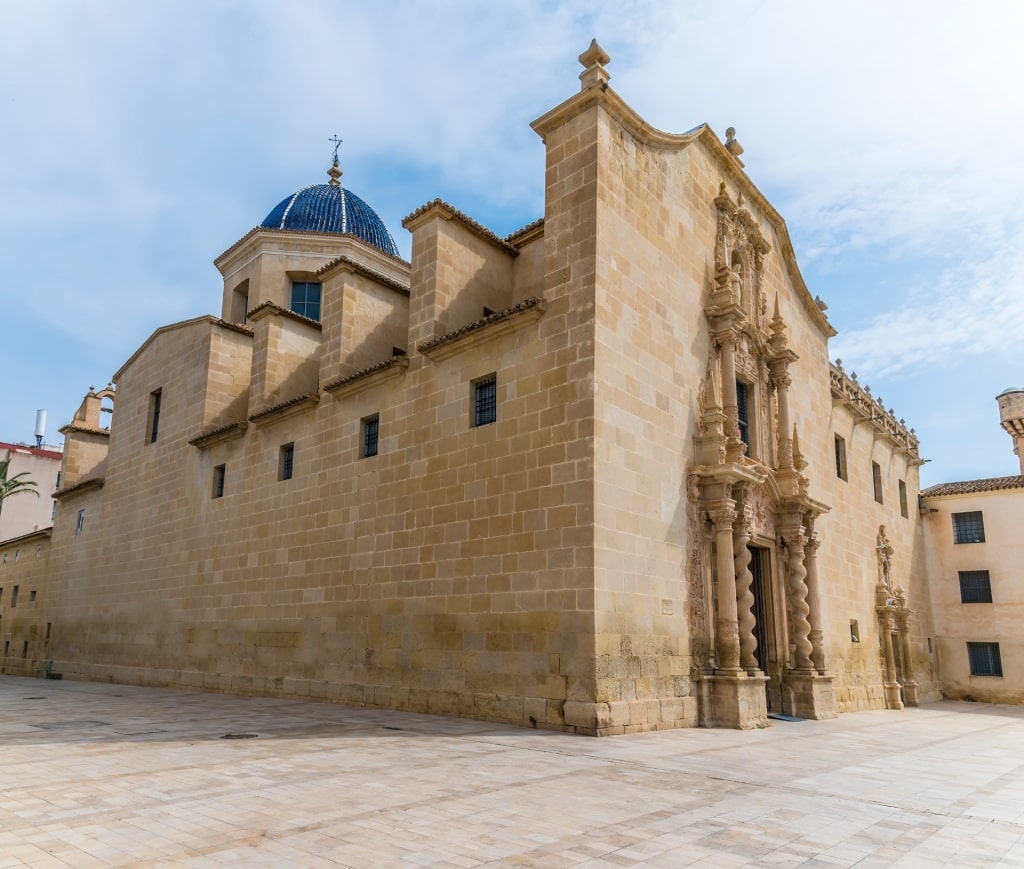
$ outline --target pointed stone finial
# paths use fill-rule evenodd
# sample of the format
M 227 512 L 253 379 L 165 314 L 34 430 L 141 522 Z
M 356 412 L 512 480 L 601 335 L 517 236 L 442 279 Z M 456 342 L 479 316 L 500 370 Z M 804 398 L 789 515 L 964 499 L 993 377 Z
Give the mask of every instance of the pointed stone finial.
M 721 397 L 722 393 L 719 374 L 718 365 L 714 363 L 711 367 L 708 389 L 707 402 L 706 407 L 709 412 L 721 412 L 722 408 L 722 402 Z
M 793 446 L 793 459 L 794 467 L 799 471 L 803 470 L 807 465 L 807 464 L 800 450 L 797 426 L 794 423 L 793 430 L 793 436 L 792 440 Z
M 778 293 L 776 293 L 774 299 L 773 317 L 771 323 L 772 331 L 777 334 L 782 333 L 785 329 L 785 322 L 781 316 Z
M 740 155 L 745 152 L 743 148 L 736 138 L 736 133 L 735 128 L 729 127 L 726 131 L 726 136 L 725 147 L 733 157 L 742 169 L 745 164 L 740 159 Z
M 594 86 L 606 87 L 610 77 L 604 68 L 610 61 L 610 57 L 593 38 L 587 50 L 579 56 L 579 61 L 584 68 L 584 72 L 580 74 L 581 90 L 586 90 Z

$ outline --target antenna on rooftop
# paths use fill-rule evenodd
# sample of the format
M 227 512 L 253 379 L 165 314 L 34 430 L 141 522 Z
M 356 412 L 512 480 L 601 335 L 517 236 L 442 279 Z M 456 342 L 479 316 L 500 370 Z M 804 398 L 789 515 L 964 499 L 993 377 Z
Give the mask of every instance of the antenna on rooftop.
M 34 434 L 37 448 L 41 447 L 45 436 L 45 432 L 47 417 L 47 412 L 43 409 L 37 410 Z

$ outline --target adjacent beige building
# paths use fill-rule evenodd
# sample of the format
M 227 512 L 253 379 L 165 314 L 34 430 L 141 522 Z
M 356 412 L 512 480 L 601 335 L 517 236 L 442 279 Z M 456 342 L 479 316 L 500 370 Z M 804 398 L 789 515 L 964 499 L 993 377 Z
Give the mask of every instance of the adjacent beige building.
M 60 448 L 49 445 L 33 446 L 22 444 L 0 442 L 0 467 L 6 465 L 6 479 L 11 479 L 21 473 L 27 474 L 22 479 L 36 483 L 36 496 L 26 489 L 24 493 L 14 495 L 0 503 L 0 541 L 49 528 L 53 522 L 55 503 L 50 494 L 60 486 L 61 463 L 63 456 Z
M 405 263 L 373 208 L 343 187 L 336 161 L 328 183 L 297 191 L 215 261 L 224 279 L 220 313 L 162 327 L 126 361 L 106 390 L 90 391 L 65 433 L 64 475 L 52 537 L 35 542 L 37 558 L 0 578 L 0 629 L 8 649 L 4 671 L 28 673 L 47 660 L 66 677 L 320 698 L 348 703 L 467 716 L 598 735 L 687 726 L 761 727 L 771 713 L 820 718 L 860 709 L 897 708 L 940 696 L 918 493 L 918 439 L 851 374 L 829 360 L 827 307 L 803 282 L 783 220 L 744 172 L 733 131 L 723 141 L 705 124 L 679 136 L 654 130 L 608 86 L 607 55 L 594 43 L 582 56 L 581 90 L 532 124 L 547 150 L 542 219 L 503 239 L 439 199 L 409 214 L 412 260 Z M 104 401 L 117 404 L 109 430 L 98 421 Z M 21 592 L 16 609 L 6 607 L 15 580 Z
M 927 488 L 922 494 L 936 643 L 945 697 L 1007 703 L 1024 703 L 1024 579 L 1024 457 L 1019 448 L 1024 435 L 1024 389 L 1007 389 L 998 398 L 1001 424 L 1013 439 L 1014 449 L 1021 461 L 1021 475 L 941 484 Z

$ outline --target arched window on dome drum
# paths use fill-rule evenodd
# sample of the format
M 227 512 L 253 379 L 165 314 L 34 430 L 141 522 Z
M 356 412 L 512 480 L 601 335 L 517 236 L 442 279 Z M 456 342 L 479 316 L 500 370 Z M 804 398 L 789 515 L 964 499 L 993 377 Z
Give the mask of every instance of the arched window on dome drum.
M 296 313 L 313 320 L 319 321 L 321 317 L 321 286 L 319 282 L 297 281 L 292 283 L 291 310 Z

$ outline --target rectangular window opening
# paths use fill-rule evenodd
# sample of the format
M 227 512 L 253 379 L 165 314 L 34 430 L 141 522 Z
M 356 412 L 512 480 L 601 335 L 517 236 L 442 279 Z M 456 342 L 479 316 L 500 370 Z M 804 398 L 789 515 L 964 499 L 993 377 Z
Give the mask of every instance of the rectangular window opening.
M 909 511 L 907 489 L 906 482 L 903 480 L 898 480 L 900 508 L 901 515 L 904 519 L 909 517 Z
M 321 321 L 321 286 L 320 282 L 302 281 L 294 281 L 292 285 L 291 300 L 291 310 L 300 315 L 316 321 Z
M 37 591 L 35 590 L 30 590 L 30 602 L 35 602 L 37 597 Z
M 278 479 L 282 481 L 292 479 L 294 468 L 294 442 L 280 446 L 279 457 Z
M 45 639 L 47 641 L 49 641 L 51 637 L 51 633 L 52 623 L 48 622 L 46 626 Z
M 148 442 L 152 443 L 156 441 L 158 437 L 162 399 L 162 389 L 156 389 L 150 395 L 147 432 L 148 430 Z
M 213 490 L 212 497 L 216 499 L 224 496 L 226 469 L 226 465 L 222 464 L 214 467 L 213 484 Z
M 378 455 L 379 439 L 379 414 L 375 414 L 362 420 L 362 457 L 366 458 Z
M 736 388 L 738 416 L 739 437 L 743 443 L 750 447 L 750 421 L 748 399 L 748 385 L 740 381 L 736 381 Z
M 981 511 L 974 511 L 970 512 L 953 513 L 952 518 L 955 544 L 980 543 L 985 542 L 983 515 Z
M 968 642 L 967 646 L 971 676 L 986 676 L 1003 677 L 1001 662 L 999 644 L 992 642 Z
M 83 508 L 78 511 L 75 534 L 77 536 L 81 534 L 84 528 L 85 509 Z
M 876 462 L 872 462 L 872 475 L 874 494 L 874 500 L 879 503 L 883 503 L 882 478 L 880 465 Z
M 19 591 L 19 585 L 14 585 L 12 591 L 10 606 L 11 608 L 15 608 L 17 604 L 18 595 Z
M 836 474 L 839 479 L 848 480 L 846 445 L 845 439 L 837 434 L 834 436 L 835 442 L 835 456 Z
M 850 619 L 850 633 L 851 643 L 859 643 L 860 641 L 858 620 L 854 619 Z
M 27 640 L 23 642 L 22 655 L 23 660 L 28 657 L 28 652 L 29 644 Z
M 482 426 L 496 422 L 497 414 L 496 373 L 473 382 L 474 409 L 474 426 Z
M 992 603 L 990 575 L 989 570 L 973 570 L 971 571 L 959 571 L 958 576 L 962 603 Z

